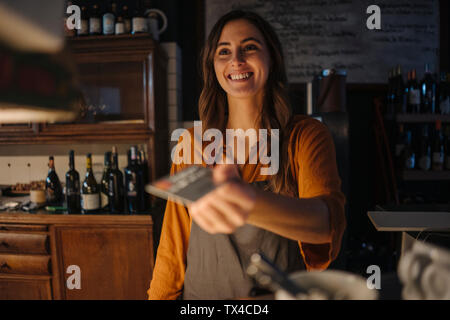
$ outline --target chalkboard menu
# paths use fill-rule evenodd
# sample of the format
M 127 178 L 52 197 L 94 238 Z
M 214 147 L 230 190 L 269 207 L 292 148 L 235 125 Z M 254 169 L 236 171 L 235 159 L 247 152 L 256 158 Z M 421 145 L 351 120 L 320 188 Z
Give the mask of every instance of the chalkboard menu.
M 425 63 L 429 63 L 433 72 L 439 72 L 439 0 L 433 0 L 254 0 L 206 0 L 206 36 L 221 15 L 233 9 L 242 9 L 256 12 L 268 21 L 275 29 L 282 43 L 290 83 L 309 82 L 320 70 L 329 68 L 346 69 L 348 83 L 386 83 L 390 69 L 399 64 L 406 70 L 415 68 L 419 77 L 423 74 Z M 374 3 L 380 8 L 380 29 L 369 29 L 366 24 L 374 12 L 367 13 L 367 8 Z

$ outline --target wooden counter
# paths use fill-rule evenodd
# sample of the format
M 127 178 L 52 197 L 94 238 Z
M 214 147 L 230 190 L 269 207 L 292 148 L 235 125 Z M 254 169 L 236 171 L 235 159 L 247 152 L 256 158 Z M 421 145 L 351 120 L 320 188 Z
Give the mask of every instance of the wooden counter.
M 154 264 L 153 223 L 151 216 L 147 215 L 78 215 L 56 214 L 34 214 L 18 212 L 0 213 L 0 299 L 146 299 Z M 75 287 L 78 282 L 80 288 Z

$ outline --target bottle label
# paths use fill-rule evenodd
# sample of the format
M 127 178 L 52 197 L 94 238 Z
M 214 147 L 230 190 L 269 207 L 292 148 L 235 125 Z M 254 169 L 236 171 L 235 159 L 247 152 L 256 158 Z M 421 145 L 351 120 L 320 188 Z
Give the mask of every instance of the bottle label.
M 124 23 L 116 23 L 115 28 L 115 34 L 117 35 L 126 33 L 125 32 L 125 28 Z
M 81 28 L 77 30 L 77 34 L 80 35 L 87 35 L 89 32 L 89 24 L 87 19 L 84 19 L 80 21 L 81 23 Z
M 114 15 L 110 13 L 103 15 L 103 34 L 108 35 L 112 35 L 114 32 Z
M 101 25 L 100 18 L 90 18 L 89 21 L 89 31 L 91 34 L 96 33 L 101 33 Z
M 408 103 L 411 105 L 420 105 L 420 91 L 417 89 L 410 89 L 408 95 Z
M 108 195 L 102 192 L 101 193 L 101 207 L 103 208 L 107 206 L 108 206 L 109 201 L 108 196 Z
M 147 32 L 147 21 L 145 18 L 141 17 L 134 17 L 132 20 L 132 27 L 133 33 L 143 32 Z
M 100 205 L 100 198 L 98 193 L 94 194 L 82 194 L 81 197 L 81 203 L 82 209 L 87 210 L 94 210 L 99 209 Z

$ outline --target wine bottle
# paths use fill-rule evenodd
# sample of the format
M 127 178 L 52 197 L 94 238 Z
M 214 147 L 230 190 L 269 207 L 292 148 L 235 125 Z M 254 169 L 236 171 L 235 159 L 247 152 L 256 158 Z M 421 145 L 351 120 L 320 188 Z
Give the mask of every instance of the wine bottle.
M 109 1 L 106 11 L 103 15 L 102 20 L 102 24 L 103 34 L 106 35 L 111 35 L 115 33 L 115 29 L 116 9 L 116 3 L 114 2 Z
M 101 34 L 102 28 L 100 15 L 99 10 L 98 4 L 94 4 L 89 18 L 89 34 L 93 35 L 97 35 Z
M 109 212 L 112 214 L 117 214 L 124 213 L 124 192 L 123 175 L 121 171 L 119 170 L 117 148 L 113 146 L 112 157 L 112 167 L 108 179 L 109 189 L 108 187 L 109 192 L 108 197 L 109 195 Z
M 131 20 L 128 9 L 128 6 L 124 5 L 122 10 L 122 14 L 124 23 L 124 33 L 128 34 L 131 33 Z
M 69 214 L 80 214 L 81 212 L 80 186 L 80 180 L 79 173 L 75 170 L 74 159 L 74 151 L 70 149 L 69 156 L 69 170 L 66 174 L 66 199 L 68 211 Z
M 138 164 L 137 150 L 138 149 L 134 146 L 130 148 L 130 161 L 129 165 L 125 168 L 125 185 L 126 189 L 127 209 L 130 214 L 134 214 L 143 211 L 142 204 L 142 197 L 144 192 L 143 177 L 142 171 Z
M 429 137 L 428 127 L 429 126 L 425 125 L 422 128 L 422 134 L 420 138 L 420 151 L 419 155 L 418 168 L 424 171 L 426 171 L 430 170 L 431 166 L 431 147 Z
M 81 203 L 82 213 L 85 214 L 97 213 L 100 208 L 100 191 L 92 170 L 92 157 L 89 153 L 86 158 L 86 174 L 85 179 L 82 185 L 81 194 Z
M 402 68 L 399 64 L 397 67 L 395 90 L 395 101 L 394 99 L 396 113 L 406 113 L 406 99 L 405 92 L 404 94 L 405 89 L 402 72 Z
M 412 133 L 409 129 L 406 133 L 405 147 L 403 152 L 404 156 L 403 155 L 404 161 L 404 165 L 405 169 L 414 169 L 416 166 L 416 154 L 414 148 L 412 144 Z
M 143 33 L 147 32 L 147 20 L 144 15 L 144 10 L 142 1 L 139 0 L 134 13 L 132 20 L 132 34 Z
M 108 199 L 109 197 L 109 181 L 108 181 L 111 170 L 111 152 L 106 152 L 104 156 L 104 169 L 101 182 L 100 190 L 101 210 L 105 212 L 105 211 L 109 211 Z
M 48 205 L 53 206 L 61 206 L 63 201 L 63 195 L 61 183 L 55 170 L 54 157 L 50 155 L 48 166 L 49 167 L 48 174 L 46 180 L 46 200 Z
M 140 146 L 139 151 L 139 156 L 138 156 L 140 171 L 141 169 L 142 179 L 142 187 L 143 193 L 142 191 L 140 200 L 141 204 L 141 211 L 145 211 L 149 208 L 150 199 L 149 195 L 145 192 L 145 186 L 148 182 L 149 180 L 148 163 L 145 151 L 143 146 Z
M 411 72 L 411 80 L 409 85 L 408 96 L 408 109 L 410 113 L 420 113 L 420 106 L 421 102 L 419 85 L 417 81 L 416 75 L 416 71 L 414 68 Z
M 395 114 L 394 109 L 393 99 L 394 93 L 394 69 L 392 69 L 389 71 L 388 82 L 388 89 L 386 99 L 387 111 L 386 111 L 388 115 L 392 116 Z
M 125 34 L 125 28 L 124 19 L 122 14 L 119 14 L 116 19 L 114 31 L 115 35 Z
M 441 130 L 441 121 L 437 119 L 434 135 L 433 151 L 432 156 L 432 170 L 435 171 L 442 171 L 444 168 L 444 147 L 443 138 Z
M 422 113 L 436 113 L 436 83 L 433 78 L 428 63 L 425 66 L 425 72 L 424 77 L 421 83 L 421 103 Z
M 88 11 L 86 6 L 82 6 L 81 8 L 80 21 L 80 29 L 77 30 L 77 36 L 84 36 L 89 34 L 89 22 Z

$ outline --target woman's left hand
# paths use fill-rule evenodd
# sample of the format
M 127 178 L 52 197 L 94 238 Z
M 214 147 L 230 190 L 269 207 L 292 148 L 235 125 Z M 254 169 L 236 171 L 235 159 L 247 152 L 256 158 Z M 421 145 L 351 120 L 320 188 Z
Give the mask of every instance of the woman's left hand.
M 216 165 L 213 170 L 213 180 L 219 186 L 214 190 L 204 196 L 187 207 L 192 218 L 201 228 L 210 233 L 224 233 L 228 234 L 233 232 L 239 227 L 245 224 L 252 209 L 254 208 L 256 200 L 256 192 L 254 188 L 241 180 L 236 165 Z

